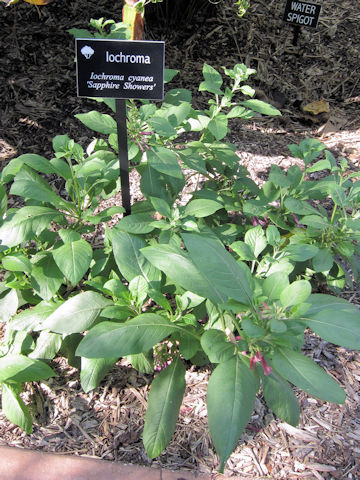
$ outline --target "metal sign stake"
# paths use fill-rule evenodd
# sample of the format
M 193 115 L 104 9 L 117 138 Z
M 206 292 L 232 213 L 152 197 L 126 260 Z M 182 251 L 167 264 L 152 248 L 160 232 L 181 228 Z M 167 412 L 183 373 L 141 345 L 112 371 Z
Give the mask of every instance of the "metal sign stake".
M 120 166 L 120 179 L 121 183 L 122 205 L 125 210 L 125 215 L 130 215 L 131 213 L 130 187 L 129 180 L 128 144 L 127 143 L 127 128 L 126 121 L 127 117 L 126 112 L 126 100 L 122 99 L 116 99 L 115 102 L 116 106 L 115 117 L 117 124 L 118 146 L 118 154 Z

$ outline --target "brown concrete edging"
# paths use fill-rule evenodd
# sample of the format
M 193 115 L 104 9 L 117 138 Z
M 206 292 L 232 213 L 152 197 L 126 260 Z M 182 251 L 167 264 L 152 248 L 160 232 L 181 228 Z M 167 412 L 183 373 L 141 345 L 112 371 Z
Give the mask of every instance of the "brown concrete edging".
M 69 455 L 47 453 L 11 447 L 0 447 L 0 479 L 3 480 L 209 480 L 214 479 L 215 475 L 198 474 L 186 471 L 171 471 L 157 468 L 123 464 Z M 222 475 L 216 475 L 217 479 L 227 479 Z M 234 476 L 231 480 L 235 480 Z

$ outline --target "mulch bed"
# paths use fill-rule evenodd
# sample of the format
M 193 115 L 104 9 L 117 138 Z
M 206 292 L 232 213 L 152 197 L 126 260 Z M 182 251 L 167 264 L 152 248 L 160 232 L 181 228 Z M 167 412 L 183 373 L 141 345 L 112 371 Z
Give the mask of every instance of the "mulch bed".
M 236 18 L 233 0 L 220 0 L 207 16 L 204 8 L 195 13 L 191 24 L 159 25 L 150 5 L 146 33 L 147 39 L 166 40 L 166 66 L 181 70 L 173 86 L 192 89 L 197 108 L 207 108 L 207 96 L 197 92 L 203 63 L 207 62 L 219 70 L 242 62 L 258 71 L 248 82 L 257 89 L 257 98 L 271 102 L 282 110 L 282 117 L 273 119 L 256 118 L 247 123 L 234 120 L 228 139 L 237 146 L 240 162 L 248 168 L 253 179 L 259 183 L 265 180 L 272 162 L 286 169 L 295 161 L 286 146 L 310 135 L 320 139 L 337 157 L 344 156 L 349 160 L 351 171 L 360 171 L 360 119 L 358 113 L 360 98 L 360 35 L 356 36 L 360 18 L 359 4 L 356 0 L 328 1 L 323 3 L 318 30 L 302 29 L 297 46 L 293 46 L 293 29 L 281 21 L 285 2 L 252 0 L 250 9 L 242 19 Z M 160 465 L 165 468 L 182 468 L 207 472 L 215 471 L 218 464 L 207 430 L 206 387 L 210 372 L 206 369 L 192 369 L 187 374 L 187 388 L 176 432 L 170 445 L 158 459 L 149 461 L 140 442 L 151 377 L 137 373 L 124 361 L 119 362 L 95 391 L 85 394 L 81 391 L 78 371 L 70 367 L 60 358 L 56 360 L 58 378 L 29 387 L 23 398 L 33 401 L 36 423 L 33 434 L 28 436 L 0 415 L 0 443 L 65 454 L 83 455 L 144 465 Z M 51 141 L 56 134 L 67 134 L 85 146 L 93 135 L 74 118 L 74 114 L 104 107 L 90 100 L 76 98 L 73 38 L 66 32 L 71 27 L 85 28 L 90 18 L 121 18 L 121 5 L 108 0 L 80 0 L 69 2 L 56 0 L 38 12 L 35 7 L 22 2 L 9 8 L 0 5 L 0 43 L 3 54 L 0 60 L 0 168 L 15 156 L 28 152 L 52 158 Z M 360 439 L 359 405 L 360 354 L 328 343 L 308 332 L 305 351 L 343 386 L 347 394 L 346 405 L 340 406 L 320 401 L 298 391 L 303 414 L 297 429 L 275 419 L 258 397 L 250 424 L 229 461 L 225 473 L 251 479 L 271 478 L 354 479 L 359 477 Z M 330 111 L 316 115 L 304 111 L 303 106 L 322 99 L 329 103 Z M 359 291 L 343 293 L 353 303 L 360 305 Z M 140 197 L 135 176 L 132 185 L 134 199 Z

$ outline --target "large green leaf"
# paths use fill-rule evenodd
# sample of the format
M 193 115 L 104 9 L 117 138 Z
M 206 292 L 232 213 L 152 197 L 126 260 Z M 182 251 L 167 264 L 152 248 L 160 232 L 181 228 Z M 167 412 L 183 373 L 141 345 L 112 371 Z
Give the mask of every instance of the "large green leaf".
M 0 322 L 7 322 L 16 312 L 19 306 L 19 302 L 17 294 L 15 289 L 7 289 L 4 284 L 0 284 Z
M 116 122 L 110 115 L 106 114 L 102 114 L 97 111 L 91 111 L 87 113 L 74 115 L 76 116 L 74 117 L 81 121 L 84 125 L 93 130 L 100 133 L 106 134 L 117 133 L 117 126 Z
M 86 273 L 90 265 L 92 258 L 92 248 L 88 242 L 81 238 L 77 239 L 74 239 L 53 250 L 52 254 L 56 264 L 65 277 L 74 285 L 76 285 Z
M 41 173 L 49 174 L 56 173 L 56 170 L 49 160 L 39 155 L 35 154 L 22 154 L 17 159 L 33 169 Z
M 45 363 L 39 360 L 29 358 L 23 355 L 7 355 L 0 358 L 0 382 L 14 382 L 21 383 L 41 380 L 55 376 L 55 374 L 51 368 Z
M 280 295 L 280 302 L 284 307 L 288 307 L 292 305 L 297 305 L 306 301 L 311 293 L 311 285 L 309 281 L 303 280 L 297 280 L 283 289 Z
M 8 198 L 6 188 L 5 189 L 4 185 L 0 185 L 0 218 L 3 218 L 5 213 L 6 213 L 8 205 Z
M 15 316 L 11 321 L 9 325 L 14 330 L 23 330 L 28 332 L 35 331 L 40 328 L 45 319 L 59 307 L 61 303 L 50 302 L 46 301 L 43 301 L 38 304 L 32 308 L 28 308 L 22 311 Z
M 226 115 L 225 115 L 220 114 L 210 120 L 207 127 L 216 140 L 220 140 L 224 138 L 228 132 L 228 119 Z
M 176 154 L 164 147 L 155 147 L 147 152 L 147 159 L 151 167 L 157 171 L 167 176 L 174 177 L 181 180 L 183 179 L 183 174 L 177 158 Z
M 326 248 L 320 248 L 318 252 L 312 259 L 313 269 L 317 272 L 325 272 L 330 271 L 332 267 L 334 262 L 334 258 L 332 254 L 331 255 L 331 251 Z
M 285 380 L 273 370 L 270 375 L 263 376 L 262 381 L 264 397 L 269 408 L 280 418 L 291 425 L 296 426 L 299 421 L 300 410 L 299 403 L 289 383 Z
M 47 329 L 57 333 L 64 333 L 68 334 L 75 333 L 79 333 L 89 329 L 94 323 L 103 309 L 112 304 L 111 300 L 107 299 L 99 293 L 91 291 L 86 291 L 70 298 L 54 311 L 42 324 L 42 329 Z
M 261 252 L 265 249 L 267 245 L 267 241 L 265 235 L 265 234 L 261 226 L 256 226 L 256 227 L 249 229 L 246 233 L 244 237 L 244 239 L 245 243 L 251 246 L 253 250 L 255 257 L 257 258 Z
M 149 395 L 148 403 L 143 434 L 143 442 L 147 455 L 151 458 L 157 457 L 166 447 L 170 441 L 175 430 L 180 408 L 185 390 L 185 375 L 186 369 L 179 356 L 177 356 L 168 367 L 161 371 L 152 383 Z
M 325 371 L 309 358 L 298 352 L 288 349 L 278 349 L 273 353 L 271 361 L 271 366 L 275 369 L 285 378 L 298 387 L 302 389 L 311 395 L 326 401 L 337 403 L 345 403 L 345 393 L 340 387 Z
M 32 269 L 32 265 L 29 259 L 24 254 L 18 253 L 14 253 L 14 254 L 6 256 L 2 258 L 2 264 L 4 268 L 9 271 L 24 272 L 29 273 Z
M 318 246 L 313 245 L 303 244 L 290 244 L 283 249 L 289 254 L 287 258 L 294 261 L 299 262 L 303 262 L 307 260 L 316 256 L 319 250 Z M 316 217 L 318 216 L 313 216 Z
M 206 217 L 211 215 L 217 211 L 223 208 L 223 205 L 219 202 L 214 200 L 208 199 L 195 199 L 188 203 L 185 209 L 185 215 L 190 215 L 194 216 L 198 218 Z
M 2 409 L 5 416 L 13 423 L 18 426 L 28 434 L 30 435 L 32 432 L 32 421 L 31 414 L 18 393 L 16 387 L 3 383 L 2 386 Z
M 53 333 L 46 331 L 42 331 L 36 341 L 36 347 L 28 356 L 31 358 L 43 360 L 52 360 L 56 355 L 61 348 L 62 340 L 62 336 L 59 334 Z
M 34 264 L 31 274 L 31 284 L 34 290 L 39 296 L 45 300 L 50 300 L 58 290 L 63 282 L 63 275 L 56 264 L 51 253 L 47 252 Z
M 310 296 L 310 300 L 311 306 L 309 310 L 305 313 L 306 323 L 313 331 L 326 340 L 335 344 L 343 346 L 352 349 L 359 349 L 360 345 L 360 312 L 357 307 L 342 299 L 328 295 L 316 294 Z
M 154 371 L 154 365 L 153 348 L 147 352 L 131 355 L 127 355 L 127 359 L 135 369 L 139 372 L 147 374 L 152 374 Z
M 207 91 L 219 95 L 223 93 L 220 88 L 223 82 L 222 76 L 211 66 L 205 63 L 203 67 L 203 72 L 204 80 L 199 87 L 199 91 Z
M 52 221 L 56 222 L 64 219 L 64 215 L 54 209 L 40 206 L 28 206 L 11 213 L 5 219 L 0 227 L 0 241 L 1 245 L 5 245 L 10 248 L 20 244 L 21 243 L 37 237 L 41 232 L 49 227 Z
M 238 103 L 254 111 L 265 115 L 276 116 L 281 116 L 281 112 L 270 104 L 256 99 L 250 99 Z
M 101 381 L 114 365 L 119 358 L 90 358 L 81 357 L 81 370 L 80 377 L 82 389 L 86 393 L 98 387 Z
M 266 296 L 271 300 L 276 300 L 280 298 L 282 292 L 289 284 L 288 275 L 284 272 L 279 271 L 271 274 L 266 278 L 263 284 L 263 291 Z
M 182 237 L 192 260 L 203 277 L 206 278 L 208 283 L 211 284 L 224 295 L 247 305 L 251 305 L 253 294 L 252 281 L 250 273 L 245 265 L 237 262 L 221 243 L 202 234 L 192 233 L 183 233 Z
M 76 354 L 82 356 L 89 358 L 107 358 L 124 356 L 146 352 L 152 347 L 176 330 L 176 326 L 163 317 L 157 314 L 147 313 L 138 316 L 121 324 L 112 322 L 102 322 L 91 329 L 82 341 L 77 349 Z
M 146 213 L 137 213 L 129 215 L 123 218 L 118 222 L 116 226 L 116 230 L 123 231 L 132 234 L 144 234 L 149 233 L 156 228 L 153 224 L 154 223 L 154 219 L 150 214 Z
M 211 329 L 204 332 L 201 338 L 201 345 L 204 351 L 212 363 L 219 363 L 224 362 L 231 359 L 235 354 L 235 346 L 233 343 L 229 342 L 224 332 L 215 329 Z
M 148 120 L 148 123 L 156 133 L 162 136 L 166 137 L 170 137 L 176 135 L 176 131 L 173 126 L 169 123 L 168 119 L 158 116 L 154 116 Z
M 237 356 L 231 359 L 218 365 L 210 377 L 208 385 L 207 398 L 208 420 L 210 433 L 217 452 L 220 458 L 220 471 L 223 472 L 227 460 L 235 447 L 238 440 L 250 419 L 259 385 L 259 380 L 255 373 Z
M 156 267 L 167 275 L 170 279 L 183 288 L 203 297 L 208 298 L 215 304 L 225 303 L 228 299 L 227 295 L 222 293 L 217 287 L 216 283 L 211 278 L 210 280 L 203 275 L 186 252 L 180 248 L 170 245 L 159 244 L 154 246 L 146 247 L 141 249 L 141 253 Z
M 40 176 L 34 172 L 31 168 L 23 167 L 14 179 L 14 182 L 10 190 L 10 194 L 14 195 L 18 195 L 24 198 L 37 200 L 41 202 L 46 202 L 58 207 L 64 206 L 67 203 L 61 199 L 51 188 L 48 183 Z
M 141 238 L 123 231 L 119 231 L 115 228 L 112 233 L 112 239 L 113 251 L 116 263 L 123 277 L 129 282 L 134 278 L 140 275 L 144 277 L 147 282 L 159 281 L 161 277 L 161 272 L 148 261 L 141 251 L 142 248 L 146 247 L 146 242 Z

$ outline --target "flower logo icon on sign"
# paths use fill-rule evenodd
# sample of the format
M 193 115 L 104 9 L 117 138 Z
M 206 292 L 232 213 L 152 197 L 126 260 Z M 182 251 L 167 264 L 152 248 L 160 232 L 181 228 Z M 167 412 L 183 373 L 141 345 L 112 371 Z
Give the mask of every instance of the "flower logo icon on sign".
M 86 58 L 86 59 L 90 59 L 90 57 L 94 54 L 94 50 L 89 46 L 85 45 L 86 46 L 82 47 L 81 52 Z

